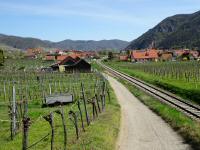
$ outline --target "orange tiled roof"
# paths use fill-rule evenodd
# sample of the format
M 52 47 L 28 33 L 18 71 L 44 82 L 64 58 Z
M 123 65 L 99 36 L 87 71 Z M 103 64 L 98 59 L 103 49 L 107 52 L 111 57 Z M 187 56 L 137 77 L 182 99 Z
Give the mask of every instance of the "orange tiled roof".
M 55 56 L 46 55 L 45 58 L 47 60 L 55 60 Z
M 158 58 L 158 52 L 156 50 L 152 49 L 151 50 L 141 51 L 137 50 L 139 51 L 135 50 L 137 51 L 132 51 L 132 58 L 137 59 L 147 59 Z
M 62 61 L 69 56 L 67 55 L 60 55 L 62 56 L 57 56 L 57 61 Z

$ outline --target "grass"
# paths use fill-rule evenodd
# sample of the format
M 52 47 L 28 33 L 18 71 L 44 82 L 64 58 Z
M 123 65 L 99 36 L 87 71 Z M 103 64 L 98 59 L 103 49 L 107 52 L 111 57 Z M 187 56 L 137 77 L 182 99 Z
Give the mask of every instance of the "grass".
M 183 112 L 178 111 L 174 108 L 170 107 L 170 106 L 163 103 L 162 103 L 153 97 L 147 94 L 139 89 L 128 82 L 123 80 L 120 80 L 136 97 L 153 111 L 160 116 L 176 131 L 186 140 L 184 141 L 188 143 L 195 149 L 200 149 L 200 125 L 198 121 L 193 120 L 182 113 Z
M 119 132 L 120 120 L 120 107 L 116 100 L 115 94 L 114 93 L 112 89 L 111 92 L 111 101 L 112 102 L 108 103 L 107 102 L 106 111 L 101 114 L 99 118 L 88 127 L 88 131 L 84 133 L 75 145 L 72 145 L 72 149 L 77 150 L 89 150 L 87 149 L 96 150 L 111 150 L 115 149 L 115 146 L 117 138 Z M 82 148 L 81 146 L 82 144 Z
M 67 124 L 67 149 L 74 150 L 82 150 L 87 149 L 98 150 L 103 149 L 107 150 L 111 150 L 115 148 L 115 144 L 119 130 L 120 122 L 120 107 L 117 102 L 116 98 L 112 89 L 110 87 L 111 102 L 108 102 L 108 96 L 107 99 L 106 106 L 106 110 L 99 115 L 99 117 L 92 121 L 90 126 L 86 125 L 85 116 L 84 112 L 83 116 L 85 128 L 85 133 L 81 129 L 81 124 L 79 119 L 80 138 L 77 140 L 76 138 L 75 129 L 72 122 L 70 121 L 68 113 L 71 110 L 77 112 L 77 106 L 73 104 L 69 105 L 63 107 Z M 3 67 L 7 72 L 5 75 L 3 71 L 0 73 L 0 77 L 1 83 L 15 79 L 16 80 L 22 80 L 22 84 L 25 85 L 28 83 L 31 97 L 32 97 L 33 101 L 29 103 L 29 112 L 28 116 L 32 119 L 32 123 L 29 130 L 29 146 L 43 137 L 51 131 L 49 124 L 41 116 L 42 116 L 58 109 L 61 107 L 47 108 L 41 108 L 41 89 L 38 85 L 35 74 L 32 72 L 25 77 L 29 79 L 25 82 L 18 76 L 22 75 L 17 70 L 13 76 L 11 68 L 17 69 L 23 66 L 28 69 L 30 64 L 31 68 L 31 71 L 38 67 L 42 66 L 47 65 L 45 62 L 36 60 L 11 60 L 12 64 L 7 62 L 5 63 L 9 65 Z M 62 74 L 46 74 L 43 81 L 47 94 L 49 82 L 54 84 L 56 81 L 58 86 L 58 79 L 61 84 L 61 91 L 65 92 L 67 86 L 69 91 L 75 90 L 76 95 L 76 99 L 80 99 L 80 83 L 83 82 L 85 86 L 86 94 L 86 98 L 91 98 L 92 94 L 94 97 L 94 81 L 100 78 L 98 74 L 78 74 L 73 76 Z M 12 142 L 10 139 L 9 122 L 0 122 L 0 146 L 1 150 L 15 150 L 22 149 L 22 127 L 20 127 L 20 132 L 16 136 Z M 60 115 L 54 113 L 55 139 L 55 149 L 63 149 L 63 132 L 62 121 Z M 33 147 L 33 149 L 50 149 L 50 142 L 51 138 L 49 136 L 40 143 Z M 0 118 L 4 120 L 9 120 L 7 113 L 8 111 L 7 106 L 0 105 Z M 3 84 L 0 84 L 0 103 L 4 102 L 4 96 L 2 92 Z M 92 118 L 92 109 L 91 104 L 88 104 L 88 109 L 91 120 Z M 59 90 L 52 86 L 52 93 Z M 17 68 L 11 65 L 13 64 L 17 64 Z M 6 89 L 7 90 L 11 87 L 7 85 Z M 83 112 L 83 104 L 82 103 L 81 107 Z M 21 97 L 18 95 L 17 100 Z M 18 84 L 16 87 L 20 87 Z M 16 92 L 20 94 L 20 91 Z M 38 97 L 34 97 L 35 94 Z M 25 90 L 23 88 L 23 93 Z
M 194 82 L 192 81 L 188 82 L 184 80 L 180 79 L 180 80 L 174 78 L 168 77 L 164 77 L 160 75 L 156 75 L 142 71 L 141 68 L 139 69 L 136 68 L 141 66 L 139 65 L 144 65 L 142 64 L 134 64 L 126 62 L 108 61 L 110 62 L 104 62 L 108 65 L 118 70 L 128 74 L 135 77 L 152 84 L 169 91 L 180 96 L 181 97 L 187 100 L 190 100 L 194 102 L 195 103 L 200 104 L 200 97 L 199 82 Z M 154 67 L 154 64 L 150 64 L 145 64 L 145 67 Z M 178 66 L 182 64 L 186 67 L 187 66 L 184 62 L 178 62 Z M 156 66 L 158 65 L 164 67 L 165 65 L 165 63 L 159 63 L 161 64 L 157 64 Z M 185 68 L 185 70 L 191 69 L 193 69 L 188 66 L 189 67 L 190 68 Z

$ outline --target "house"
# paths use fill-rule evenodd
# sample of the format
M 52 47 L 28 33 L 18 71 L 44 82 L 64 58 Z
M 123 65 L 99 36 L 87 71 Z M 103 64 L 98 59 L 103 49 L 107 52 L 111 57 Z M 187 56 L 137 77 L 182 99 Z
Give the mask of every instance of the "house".
M 91 72 L 91 65 L 83 59 L 78 60 L 76 63 L 75 63 L 72 65 L 64 65 L 65 69 L 65 71 L 72 72 Z
M 75 63 L 77 61 L 75 59 L 70 56 L 62 55 L 64 56 L 58 56 L 57 58 L 58 62 L 57 63 L 52 65 L 51 67 L 52 67 L 54 71 L 59 70 L 59 66 L 67 65 L 71 65 Z
M 127 55 L 120 55 L 119 58 L 120 61 L 128 61 L 129 56 Z
M 193 50 L 191 51 L 190 52 L 190 53 L 193 58 L 193 59 L 197 60 L 199 57 L 199 53 L 200 55 L 199 51 Z
M 74 59 L 79 58 L 83 58 L 81 57 L 82 55 L 74 53 L 67 53 L 69 54 L 62 55 L 58 55 L 56 60 L 60 62 L 64 60 L 68 57 L 70 57 Z
M 27 58 L 31 59 L 35 59 L 42 55 L 43 54 L 43 50 L 40 48 L 31 48 L 27 49 L 25 56 Z
M 98 56 L 97 52 L 93 51 L 87 51 L 83 53 L 84 58 L 99 58 L 99 54 Z
M 68 55 L 58 55 L 56 60 L 58 61 L 62 61 L 68 57 Z
M 186 50 L 183 49 L 181 50 L 176 50 L 175 49 L 174 54 L 177 58 L 179 60 L 185 61 L 190 60 L 197 60 L 199 56 L 199 52 L 198 51 L 185 49 Z
M 172 61 L 173 57 L 173 52 L 168 51 L 165 51 L 161 52 L 157 55 L 159 55 L 159 60 L 162 61 Z
M 63 72 L 65 71 L 68 72 L 90 72 L 91 70 L 91 65 L 83 59 L 79 58 L 80 57 L 72 58 L 71 56 L 67 56 L 66 58 L 61 61 L 58 62 L 58 63 L 51 65 L 51 68 L 55 71 L 61 70 L 59 71 Z
M 141 62 L 154 61 L 158 61 L 158 51 L 154 49 L 149 49 L 145 50 L 133 50 L 131 53 L 131 58 L 132 62 Z
M 180 57 L 187 51 L 182 49 L 180 50 L 175 50 L 173 51 L 173 55 L 178 58 L 179 57 Z
M 54 55 L 46 55 L 45 58 L 46 61 L 52 61 L 56 60 L 56 56 Z
M 34 52 L 30 49 L 29 48 L 25 54 L 25 58 L 32 59 L 38 58 L 37 57 Z

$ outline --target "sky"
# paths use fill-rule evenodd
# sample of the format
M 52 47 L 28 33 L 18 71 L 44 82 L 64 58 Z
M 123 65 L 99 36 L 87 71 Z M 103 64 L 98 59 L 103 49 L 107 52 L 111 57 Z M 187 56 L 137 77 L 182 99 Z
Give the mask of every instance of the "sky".
M 167 17 L 177 14 L 184 14 L 193 13 L 200 10 L 200 0 L 0 0 L 0 33 L 9 35 L 13 35 L 25 37 L 33 37 L 56 42 L 67 39 L 78 40 L 91 40 L 114 39 L 119 39 L 129 41 L 131 41 L 138 37 Z

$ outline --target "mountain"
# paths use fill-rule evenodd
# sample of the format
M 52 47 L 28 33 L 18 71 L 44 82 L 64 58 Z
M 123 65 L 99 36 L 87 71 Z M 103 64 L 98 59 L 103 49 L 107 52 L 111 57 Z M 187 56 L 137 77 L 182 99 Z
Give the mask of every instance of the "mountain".
M 117 40 L 110 40 L 92 41 L 94 40 L 87 41 L 79 40 L 75 41 L 71 40 L 66 40 L 58 42 L 54 42 L 42 40 L 34 38 L 26 38 L 14 36 L 11 36 L 0 34 L 0 44 L 2 44 L 10 46 L 16 48 L 26 50 L 24 49 L 31 48 L 43 47 L 46 48 L 56 48 L 67 49 L 86 50 L 97 50 L 114 49 L 119 50 L 123 49 L 129 44 L 127 41 Z
M 177 48 L 196 48 L 200 49 L 200 11 L 192 14 L 182 14 L 169 17 L 165 19 L 153 28 L 151 29 L 135 40 L 134 40 L 125 48 L 126 50 L 133 49 L 142 49 L 150 47 L 160 48 L 164 49 Z
M 68 49 L 87 50 L 96 50 L 111 49 L 115 49 L 117 50 L 125 48 L 128 44 L 128 42 L 119 40 L 106 40 L 96 41 L 90 40 L 86 41 L 80 40 L 75 41 L 71 40 L 63 40 L 65 41 L 58 42 L 53 44 L 53 47 L 58 47 L 63 49 L 67 48 Z

